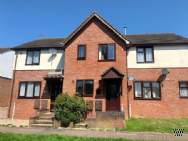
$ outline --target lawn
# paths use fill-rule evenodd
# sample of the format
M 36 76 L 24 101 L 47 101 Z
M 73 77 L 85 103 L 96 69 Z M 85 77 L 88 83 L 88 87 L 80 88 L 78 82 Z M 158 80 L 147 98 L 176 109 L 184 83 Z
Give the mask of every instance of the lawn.
M 48 135 L 32 134 L 20 134 L 4 133 L 0 133 L 0 141 L 140 141 L 142 140 L 137 140 L 121 139 L 104 138 L 97 138 L 81 137 L 64 136 L 62 135 Z
M 133 118 L 126 121 L 126 127 L 123 129 L 121 130 L 128 131 L 143 131 L 160 132 L 165 132 L 172 133 L 174 128 L 179 128 L 184 129 L 184 132 L 188 132 L 188 119 L 140 119 L 142 118 L 135 119 Z

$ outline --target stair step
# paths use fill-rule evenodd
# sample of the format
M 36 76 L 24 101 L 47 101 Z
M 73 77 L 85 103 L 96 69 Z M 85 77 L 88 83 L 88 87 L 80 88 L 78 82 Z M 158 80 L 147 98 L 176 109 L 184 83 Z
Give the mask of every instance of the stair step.
M 88 124 L 86 123 L 79 123 L 75 124 L 75 127 L 78 128 L 87 128 L 88 126 Z
M 53 127 L 53 124 L 31 124 L 31 127 Z
M 41 116 L 37 118 L 40 120 L 52 120 L 52 117 L 48 117 L 42 116 L 41 118 Z
M 34 121 L 34 123 L 39 124 L 53 124 L 53 121 L 49 119 L 50 120 L 44 119 L 38 119 Z

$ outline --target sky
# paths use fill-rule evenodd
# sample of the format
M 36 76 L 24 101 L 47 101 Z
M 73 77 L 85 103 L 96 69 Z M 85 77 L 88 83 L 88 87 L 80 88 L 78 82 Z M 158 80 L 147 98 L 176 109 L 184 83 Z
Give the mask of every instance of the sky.
M 46 38 L 66 37 L 79 26 L 82 21 L 84 20 L 94 11 L 101 15 L 105 19 L 113 26 L 118 30 L 123 33 L 124 31 L 123 27 L 127 25 L 127 34 L 159 33 L 166 32 L 172 32 L 188 37 L 188 0 L 0 0 L 0 47 L 13 47 L 22 43 L 37 39 Z

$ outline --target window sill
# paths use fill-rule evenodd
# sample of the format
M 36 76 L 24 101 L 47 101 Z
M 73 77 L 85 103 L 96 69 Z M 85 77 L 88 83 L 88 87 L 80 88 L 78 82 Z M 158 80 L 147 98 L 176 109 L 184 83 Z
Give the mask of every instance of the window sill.
M 25 66 L 30 66 L 39 65 L 41 64 L 25 64 Z
M 112 60 L 98 60 L 98 62 L 108 62 L 117 61 L 114 59 Z
M 148 64 L 146 63 L 150 64 L 155 62 L 153 61 L 151 62 L 137 62 L 137 64 Z
M 78 62 L 80 60 L 81 61 L 82 60 L 86 60 L 86 58 L 77 58 Z
M 40 97 L 19 97 L 21 96 L 17 97 L 17 99 L 40 99 Z
M 157 100 L 157 101 L 162 99 L 160 98 L 149 98 L 151 99 L 147 98 L 149 99 L 145 98 L 134 98 L 134 100 Z
M 183 98 L 188 99 L 188 96 L 180 96 L 181 99 L 185 99 Z

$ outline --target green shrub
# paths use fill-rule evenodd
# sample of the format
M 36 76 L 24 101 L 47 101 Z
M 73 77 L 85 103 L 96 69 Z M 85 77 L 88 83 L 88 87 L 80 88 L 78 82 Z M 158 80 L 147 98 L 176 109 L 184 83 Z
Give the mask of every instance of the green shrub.
M 66 127 L 71 123 L 69 122 L 77 123 L 84 119 L 86 111 L 86 105 L 82 97 L 75 96 L 71 96 L 67 93 L 62 93 L 64 94 L 60 95 L 56 98 L 55 105 L 55 118 L 59 121 L 61 122 L 62 126 Z

